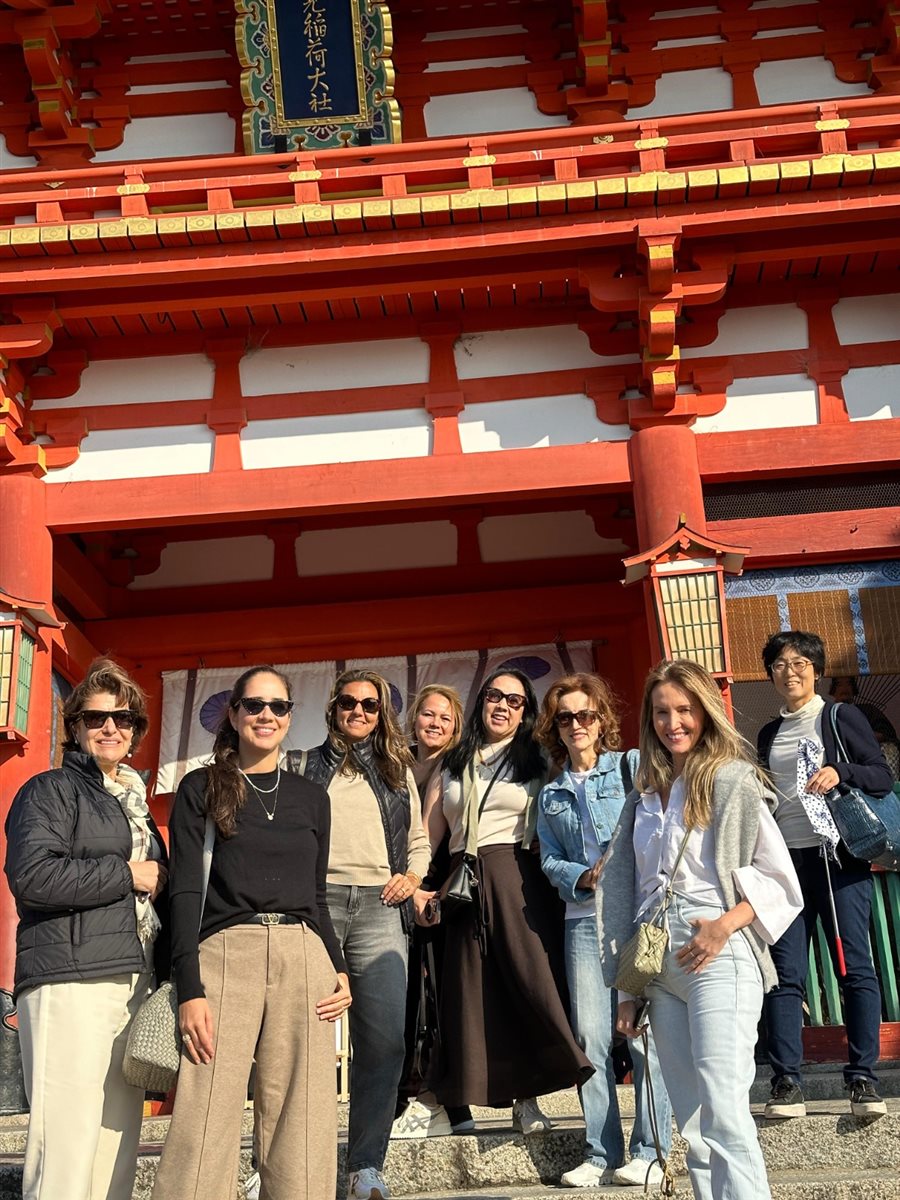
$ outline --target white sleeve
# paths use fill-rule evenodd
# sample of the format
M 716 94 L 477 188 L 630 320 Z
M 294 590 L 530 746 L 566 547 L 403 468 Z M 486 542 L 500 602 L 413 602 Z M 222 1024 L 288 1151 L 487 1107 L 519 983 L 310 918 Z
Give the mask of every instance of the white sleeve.
M 804 903 L 795 869 L 785 842 L 766 804 L 761 800 L 759 826 L 756 844 L 751 865 L 733 870 L 733 880 L 738 893 L 754 910 L 755 918 L 751 926 L 767 944 L 773 944 L 779 939 L 803 909 Z

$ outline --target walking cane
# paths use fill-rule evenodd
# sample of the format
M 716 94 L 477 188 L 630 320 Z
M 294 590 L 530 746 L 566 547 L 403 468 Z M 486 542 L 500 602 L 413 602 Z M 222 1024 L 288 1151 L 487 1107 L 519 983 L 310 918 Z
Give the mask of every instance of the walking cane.
M 823 856 L 828 889 L 830 909 L 833 923 L 836 952 L 838 964 L 838 973 L 841 978 L 845 978 L 847 974 L 841 936 L 837 916 L 829 864 L 829 858 L 826 845 L 823 843 Z

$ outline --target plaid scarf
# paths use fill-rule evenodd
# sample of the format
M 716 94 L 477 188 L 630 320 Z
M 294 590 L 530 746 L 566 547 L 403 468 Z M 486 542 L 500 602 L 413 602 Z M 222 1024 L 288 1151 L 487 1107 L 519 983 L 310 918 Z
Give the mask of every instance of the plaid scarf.
M 162 856 L 160 847 L 149 825 L 149 812 L 146 796 L 146 785 L 138 772 L 124 763 L 119 763 L 115 779 L 103 773 L 104 786 L 118 801 L 129 823 L 132 836 L 132 861 L 160 860 Z M 135 904 L 137 932 L 145 953 L 145 957 L 152 967 L 152 946 L 161 928 L 161 923 L 149 898 L 135 893 Z

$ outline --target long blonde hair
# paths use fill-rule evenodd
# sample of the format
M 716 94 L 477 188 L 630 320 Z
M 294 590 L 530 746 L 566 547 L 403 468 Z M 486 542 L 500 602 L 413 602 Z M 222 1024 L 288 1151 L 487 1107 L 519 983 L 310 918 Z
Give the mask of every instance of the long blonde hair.
M 703 709 L 704 725 L 700 738 L 688 756 L 682 773 L 685 793 L 684 817 L 687 828 L 708 828 L 712 818 L 713 786 L 716 774 L 720 767 L 735 760 L 750 763 L 759 774 L 752 748 L 729 721 L 718 685 L 706 670 L 690 660 L 681 659 L 670 661 L 664 660 L 649 674 L 645 683 L 640 716 L 640 762 L 635 781 L 639 790 L 647 792 L 669 791 L 674 777 L 674 766 L 671 753 L 658 737 L 653 721 L 653 691 L 660 684 L 673 684 L 683 689 Z

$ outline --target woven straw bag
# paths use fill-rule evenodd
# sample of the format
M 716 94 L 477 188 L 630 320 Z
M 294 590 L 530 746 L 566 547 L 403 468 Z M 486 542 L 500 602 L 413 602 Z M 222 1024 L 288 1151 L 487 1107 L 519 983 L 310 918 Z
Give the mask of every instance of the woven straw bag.
M 166 981 L 143 1003 L 130 1026 L 123 1063 L 123 1076 L 128 1084 L 153 1093 L 167 1093 L 175 1084 L 181 1060 L 181 1039 L 178 1027 L 178 1003 L 174 984 Z
M 619 992 L 624 992 L 636 997 L 642 997 L 647 986 L 661 974 L 669 941 L 669 934 L 665 924 L 665 915 L 674 893 L 673 884 L 686 847 L 690 831 L 685 831 L 670 877 L 670 882 L 663 899 L 650 921 L 641 923 L 636 932 L 623 948 L 618 957 L 615 987 Z

